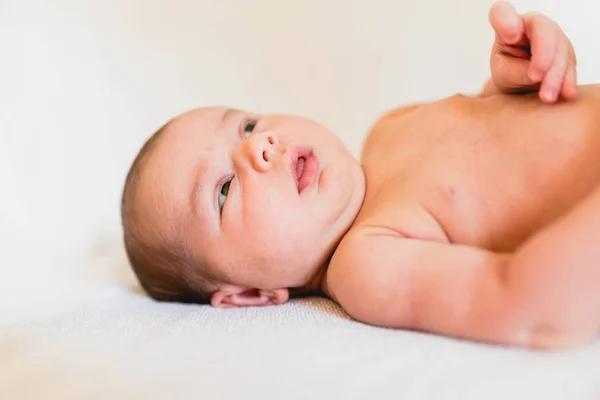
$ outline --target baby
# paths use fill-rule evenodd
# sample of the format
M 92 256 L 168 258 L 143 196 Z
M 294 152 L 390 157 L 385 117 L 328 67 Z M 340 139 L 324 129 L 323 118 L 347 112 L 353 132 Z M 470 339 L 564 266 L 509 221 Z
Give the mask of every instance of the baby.
M 488 18 L 497 35 L 491 57 L 491 78 L 480 96 L 458 95 L 428 104 L 415 105 L 389 112 L 374 124 L 364 144 L 359 164 L 339 140 L 323 126 L 302 117 L 281 115 L 257 115 L 234 109 L 206 108 L 190 111 L 171 120 L 148 140 L 133 163 L 125 184 L 122 205 L 124 240 L 130 263 L 145 290 L 156 300 L 205 303 L 218 307 L 281 305 L 294 295 L 325 295 L 341 305 L 355 320 L 378 326 L 418 330 L 489 343 L 540 348 L 564 348 L 591 342 L 600 330 L 600 86 L 576 85 L 576 59 L 570 42 L 557 24 L 541 14 L 519 15 L 509 3 L 500 2 L 493 5 Z

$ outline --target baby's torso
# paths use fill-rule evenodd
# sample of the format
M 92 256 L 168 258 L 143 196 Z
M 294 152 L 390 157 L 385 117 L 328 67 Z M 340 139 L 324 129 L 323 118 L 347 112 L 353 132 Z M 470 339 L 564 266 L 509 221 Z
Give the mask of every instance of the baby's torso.
M 511 251 L 536 231 L 561 215 L 591 191 L 600 181 L 600 86 L 581 87 L 580 98 L 574 102 L 551 105 L 542 104 L 534 94 L 522 96 L 495 96 L 483 99 L 458 95 L 409 110 L 400 110 L 388 114 L 373 127 L 365 143 L 361 160 L 365 172 L 367 187 L 365 201 L 353 229 L 362 227 L 387 228 L 404 235 L 475 246 L 497 251 Z

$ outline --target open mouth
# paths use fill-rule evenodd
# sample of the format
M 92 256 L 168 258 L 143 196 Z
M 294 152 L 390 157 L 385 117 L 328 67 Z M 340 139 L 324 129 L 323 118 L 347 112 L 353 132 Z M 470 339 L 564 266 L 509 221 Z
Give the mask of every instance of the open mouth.
M 299 195 L 308 188 L 312 186 L 318 173 L 318 161 L 312 150 L 307 148 L 298 148 L 292 158 L 291 171 L 295 179 L 298 192 Z

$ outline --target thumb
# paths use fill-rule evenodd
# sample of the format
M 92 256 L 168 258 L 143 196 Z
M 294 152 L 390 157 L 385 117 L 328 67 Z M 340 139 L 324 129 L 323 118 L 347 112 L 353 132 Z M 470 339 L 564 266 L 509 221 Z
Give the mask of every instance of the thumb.
M 490 67 L 493 80 L 497 87 L 504 89 L 507 92 L 522 92 L 539 89 L 541 83 L 531 80 L 528 75 L 528 71 L 530 66 L 530 61 L 526 59 L 518 58 L 504 55 L 498 52 L 493 52 L 490 61 Z

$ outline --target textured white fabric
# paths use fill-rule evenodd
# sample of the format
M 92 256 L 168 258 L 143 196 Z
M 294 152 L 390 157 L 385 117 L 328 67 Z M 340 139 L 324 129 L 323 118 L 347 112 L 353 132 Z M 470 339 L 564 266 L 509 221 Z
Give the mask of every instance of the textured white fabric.
M 226 399 L 249 398 L 278 399 L 334 398 L 463 399 L 600 399 L 600 344 L 569 352 L 537 352 L 483 345 L 419 333 L 376 328 L 352 321 L 333 303 L 324 299 L 297 300 L 282 306 L 258 309 L 218 310 L 205 306 L 157 303 L 125 286 L 115 285 L 97 289 L 98 299 L 66 312 L 21 323 L 8 324 L 0 329 L 0 399 L 138 399 L 195 398 Z

